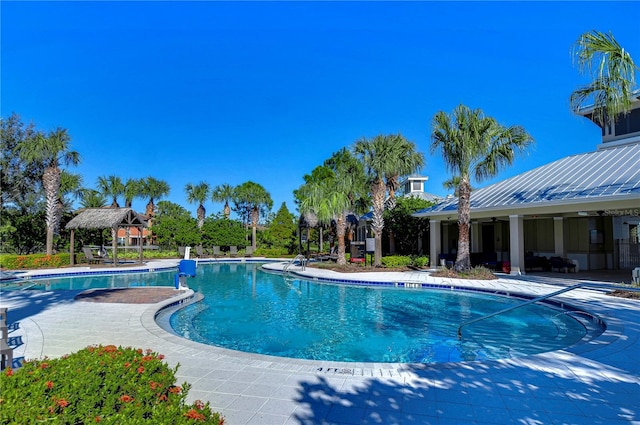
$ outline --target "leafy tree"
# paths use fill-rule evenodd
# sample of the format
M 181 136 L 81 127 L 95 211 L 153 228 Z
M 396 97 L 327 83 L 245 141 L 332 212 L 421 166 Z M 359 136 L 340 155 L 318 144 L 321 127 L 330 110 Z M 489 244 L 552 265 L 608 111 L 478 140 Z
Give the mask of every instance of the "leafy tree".
M 32 138 L 22 140 L 17 147 L 20 157 L 28 163 L 33 163 L 43 167 L 42 182 L 46 198 L 46 255 L 52 255 L 54 232 L 59 225 L 58 206 L 57 207 L 60 187 L 61 164 L 67 165 L 78 165 L 80 161 L 80 156 L 78 152 L 70 150 L 70 137 L 65 129 L 59 128 L 46 135 L 40 132 L 36 133 Z
M 632 94 L 635 87 L 635 73 L 638 68 L 629 54 L 615 39 L 612 33 L 607 34 L 597 31 L 590 31 L 581 35 L 574 45 L 574 56 L 580 72 L 588 74 L 591 78 L 590 83 L 571 92 L 570 101 L 572 111 L 577 112 L 588 104 L 593 104 L 593 120 L 603 128 L 609 121 L 611 117 L 616 117 L 620 114 L 626 114 L 631 110 Z
M 281 206 L 269 222 L 268 227 L 263 233 L 263 238 L 268 241 L 268 245 L 272 247 L 282 248 L 286 248 L 289 253 L 295 252 L 296 242 L 297 221 L 295 216 L 290 213 L 285 202 L 283 202 Z
M 19 154 L 19 147 L 27 140 L 33 139 L 37 133 L 34 124 L 25 125 L 18 114 L 14 113 L 7 118 L 0 118 L 0 208 L 4 208 L 7 203 L 11 204 L 24 210 L 34 205 L 34 193 L 41 191 L 41 177 L 44 170 L 41 163 L 25 161 Z
M 23 255 L 41 252 L 46 244 L 46 237 L 45 214 L 43 209 L 37 212 L 32 212 L 26 213 L 15 207 L 5 207 L 0 212 L 0 244 L 2 252 L 9 253 L 23 254 Z
M 397 199 L 395 208 L 386 210 L 384 214 L 385 224 L 385 230 L 396 235 L 396 243 L 397 253 L 406 255 L 418 253 L 418 239 L 427 232 L 429 228 L 429 220 L 426 218 L 421 218 L 413 217 L 412 214 L 416 212 L 434 205 L 434 203 L 417 197 L 410 196 L 406 196 Z
M 147 204 L 145 213 L 147 217 L 151 218 L 155 216 L 155 205 L 154 201 L 166 196 L 170 193 L 170 187 L 168 183 L 150 176 L 141 181 L 142 188 L 141 192 L 142 196 L 150 200 Z
M 189 183 L 185 186 L 185 191 L 187 195 L 187 202 L 191 203 L 195 203 L 199 204 L 197 210 L 197 218 L 198 228 L 201 229 L 204 223 L 205 218 L 206 214 L 206 210 L 203 204 L 209 197 L 209 184 L 203 181 L 196 185 Z
M 124 195 L 125 187 L 120 177 L 113 175 L 108 176 L 104 176 L 98 177 L 97 185 L 102 194 L 107 197 L 112 199 L 111 208 L 120 208 L 117 198 Z
M 363 138 L 357 141 L 353 149 L 355 154 L 362 162 L 369 178 L 371 199 L 373 204 L 372 229 L 374 233 L 375 243 L 374 266 L 382 266 L 382 234 L 384 227 L 384 221 L 383 217 L 385 197 L 388 186 L 393 186 L 393 181 L 397 176 L 410 174 L 420 169 L 425 162 L 422 153 L 417 152 L 415 144 L 407 140 L 400 134 L 394 135 L 379 135 L 369 140 Z
M 203 226 L 201 230 L 202 244 L 207 247 L 218 246 L 242 246 L 246 245 L 246 240 L 244 226 L 239 220 L 231 220 L 222 215 L 211 215 L 205 219 Z
M 458 189 L 458 216 L 459 236 L 457 256 L 455 267 L 455 271 L 467 271 L 471 268 L 469 243 L 471 179 L 472 173 L 477 181 L 494 176 L 503 168 L 512 164 L 517 152 L 523 152 L 534 143 L 533 138 L 520 126 L 503 127 L 493 118 L 485 116 L 480 109 L 471 110 L 468 106 L 460 105 L 449 115 L 441 111 L 435 114 L 432 121 L 431 152 L 441 151 L 445 163 L 454 176 L 459 176 L 460 182 Z
M 243 218 L 243 222 L 247 224 L 250 218 L 252 229 L 252 247 L 256 249 L 256 231 L 259 218 L 268 214 L 272 207 L 273 203 L 269 193 L 260 185 L 252 181 L 248 181 L 237 187 L 235 191 L 235 211 Z
M 100 192 L 94 189 L 89 189 L 85 188 L 81 190 L 80 197 L 80 205 L 84 208 L 100 208 L 105 206 L 107 202 L 107 198 Z
M 225 202 L 223 210 L 225 217 L 228 219 L 230 215 L 231 209 L 228 203 L 235 198 L 235 188 L 230 185 L 225 183 L 217 186 L 212 190 L 212 202 Z
M 197 222 L 186 209 L 177 204 L 167 201 L 160 201 L 157 206 L 158 210 L 152 226 L 154 236 L 159 245 L 176 249 L 180 246 L 194 246 L 200 244 L 200 236 L 197 227 Z

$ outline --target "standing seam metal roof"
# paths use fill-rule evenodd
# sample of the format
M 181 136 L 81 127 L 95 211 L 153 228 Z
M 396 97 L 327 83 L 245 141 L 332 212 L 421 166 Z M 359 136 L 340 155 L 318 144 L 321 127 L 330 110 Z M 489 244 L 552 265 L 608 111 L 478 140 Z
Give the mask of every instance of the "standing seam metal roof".
M 471 209 L 516 207 L 553 201 L 575 201 L 612 200 L 637 195 L 640 207 L 640 143 L 603 149 L 597 151 L 569 156 L 481 189 L 473 191 L 471 195 Z M 422 216 L 426 213 L 448 212 L 457 210 L 458 198 L 451 198 L 433 207 L 416 213 Z

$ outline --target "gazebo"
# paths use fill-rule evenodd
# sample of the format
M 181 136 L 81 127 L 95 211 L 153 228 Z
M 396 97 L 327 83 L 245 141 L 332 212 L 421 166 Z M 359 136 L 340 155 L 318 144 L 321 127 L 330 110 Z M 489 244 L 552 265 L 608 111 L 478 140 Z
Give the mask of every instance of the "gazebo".
M 106 207 L 104 208 L 89 208 L 81 210 L 79 214 L 68 223 L 65 228 L 71 230 L 70 241 L 70 264 L 75 265 L 74 252 L 75 229 L 99 229 L 110 228 L 112 233 L 112 255 L 114 267 L 117 265 L 117 232 L 120 227 L 137 227 L 141 235 L 142 229 L 147 227 L 147 223 L 140 215 L 130 208 L 114 208 Z M 143 263 L 143 255 L 142 244 L 140 244 L 140 249 L 139 262 Z

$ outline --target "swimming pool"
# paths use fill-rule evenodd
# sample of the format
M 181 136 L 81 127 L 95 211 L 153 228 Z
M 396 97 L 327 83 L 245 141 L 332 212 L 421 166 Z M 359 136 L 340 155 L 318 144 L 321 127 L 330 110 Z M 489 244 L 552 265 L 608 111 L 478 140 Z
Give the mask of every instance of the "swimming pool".
M 195 341 L 241 351 L 296 358 L 353 362 L 408 362 L 427 363 L 511 358 L 554 350 L 573 345 L 585 337 L 587 330 L 583 324 L 564 311 L 542 305 L 531 305 L 465 327 L 464 338 L 458 341 L 457 328 L 461 323 L 524 302 L 520 299 L 454 291 L 368 287 L 285 279 L 282 275 L 263 272 L 256 264 L 223 264 L 199 265 L 196 278 L 188 280 L 189 287 L 204 294 L 204 300 L 181 309 L 171 316 L 170 325 L 177 334 Z

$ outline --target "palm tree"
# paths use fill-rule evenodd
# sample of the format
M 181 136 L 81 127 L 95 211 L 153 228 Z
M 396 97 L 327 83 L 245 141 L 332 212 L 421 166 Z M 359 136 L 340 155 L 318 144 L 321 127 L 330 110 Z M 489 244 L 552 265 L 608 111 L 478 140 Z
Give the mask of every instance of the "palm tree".
M 125 187 L 120 177 L 113 175 L 108 176 L 104 176 L 98 177 L 97 184 L 99 190 L 107 197 L 112 198 L 111 208 L 120 208 L 119 204 L 117 200 L 118 197 L 124 195 Z
M 209 197 L 209 184 L 203 181 L 196 185 L 193 185 L 190 183 L 185 186 L 185 191 L 187 195 L 187 202 L 191 203 L 195 203 L 199 204 L 197 210 L 197 216 L 198 228 L 201 229 L 204 223 L 206 212 L 205 208 L 203 204 Z
M 252 227 L 252 247 L 256 250 L 256 242 L 257 226 L 260 215 L 266 216 L 268 212 L 272 207 L 273 203 L 269 193 L 260 185 L 252 181 L 248 181 L 237 187 L 235 191 L 235 197 L 236 207 L 243 217 L 250 216 Z
M 630 55 L 615 39 L 611 33 L 606 34 L 598 31 L 590 31 L 581 35 L 574 45 L 574 56 L 580 72 L 589 74 L 592 82 L 571 92 L 570 101 L 571 107 L 574 112 L 578 112 L 588 104 L 593 104 L 593 121 L 603 128 L 620 114 L 626 114 L 631 110 L 632 94 L 635 87 L 635 73 L 638 68 L 633 61 Z
M 46 226 L 47 230 L 46 241 L 46 254 L 52 256 L 54 232 L 59 225 L 57 221 L 58 213 L 58 205 L 61 176 L 61 163 L 65 165 L 78 165 L 80 161 L 80 156 L 78 152 L 70 150 L 70 137 L 66 129 L 58 128 L 46 136 L 40 132 L 36 133 L 34 137 L 19 142 L 19 154 L 22 159 L 29 163 L 41 164 L 44 168 L 42 180 L 46 198 Z
M 143 183 L 141 179 L 129 178 L 124 184 L 123 194 L 125 201 L 125 208 L 131 208 L 132 206 L 133 199 L 143 197 Z
M 168 183 L 150 176 L 141 181 L 142 188 L 141 192 L 142 196 L 149 199 L 149 201 L 146 206 L 145 215 L 151 219 L 155 214 L 155 205 L 154 201 L 166 196 L 170 193 L 170 187 Z
M 480 109 L 472 110 L 468 106 L 460 105 L 449 115 L 441 111 L 435 114 L 432 121 L 431 152 L 440 151 L 449 170 L 460 179 L 458 190 L 458 215 L 459 237 L 457 256 L 455 267 L 456 272 L 470 270 L 470 249 L 469 245 L 471 174 L 478 181 L 494 176 L 505 166 L 511 165 L 517 152 L 523 152 L 535 141 L 521 126 L 502 127 L 494 118 L 486 117 Z
M 304 214 L 315 213 L 320 222 L 331 222 L 334 218 L 336 222 L 336 233 L 338 245 L 338 251 L 337 264 L 346 264 L 345 251 L 346 212 L 350 205 L 348 184 L 347 179 L 342 179 L 336 173 L 331 172 L 330 176 L 326 178 L 312 181 L 302 186 L 299 190 L 299 194 L 301 197 L 300 212 Z
M 212 191 L 212 202 L 225 202 L 224 209 L 223 209 L 225 217 L 229 220 L 231 209 L 229 205 L 229 202 L 234 199 L 235 193 L 235 189 L 230 185 L 225 183 L 221 185 L 216 186 Z
M 357 141 L 353 149 L 355 154 L 362 162 L 368 175 L 373 206 L 372 229 L 374 233 L 375 243 L 374 266 L 381 266 L 382 252 L 382 234 L 384 227 L 383 213 L 387 186 L 385 178 L 392 179 L 396 176 L 410 174 L 419 170 L 424 164 L 424 156 L 415 150 L 415 144 L 406 140 L 401 134 L 395 135 L 379 135 L 370 140 L 363 138 Z
M 81 189 L 80 204 L 83 208 L 100 208 L 105 206 L 107 202 L 107 198 L 100 192 L 94 189 Z
M 82 196 L 82 176 L 79 174 L 72 173 L 62 170 L 60 176 L 60 183 L 59 196 L 57 206 L 56 227 L 54 230 L 54 234 L 59 234 L 62 216 L 65 210 L 70 210 L 72 205 L 67 198 L 70 194 L 73 199 L 80 199 Z

